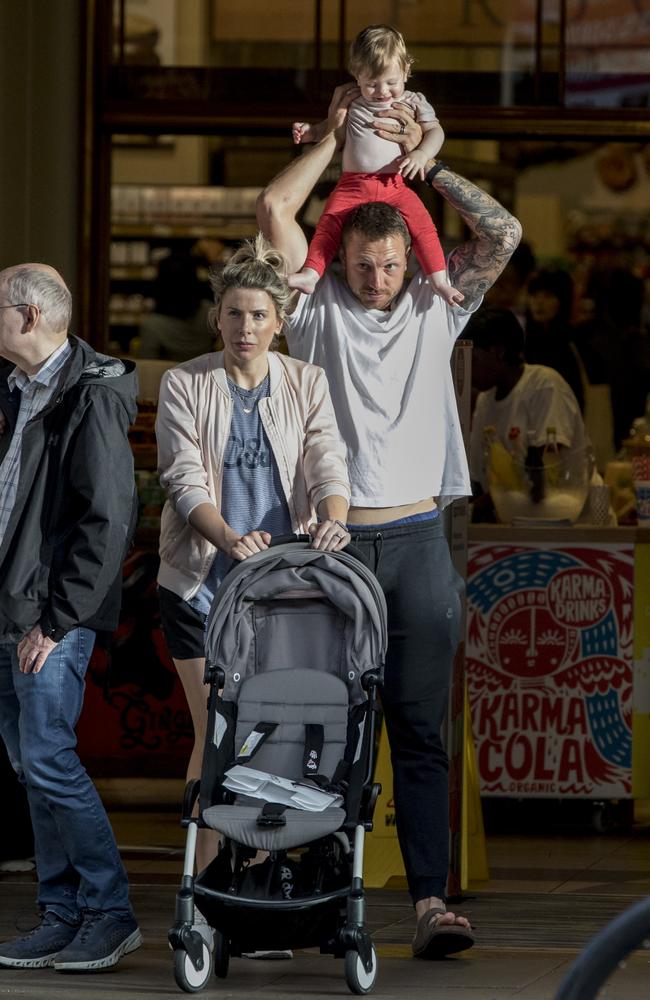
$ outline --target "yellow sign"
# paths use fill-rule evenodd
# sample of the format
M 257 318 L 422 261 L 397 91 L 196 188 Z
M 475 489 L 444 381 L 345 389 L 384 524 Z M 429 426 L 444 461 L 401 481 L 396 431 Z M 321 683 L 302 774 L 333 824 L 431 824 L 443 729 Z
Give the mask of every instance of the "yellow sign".
M 385 727 L 382 727 L 375 773 L 375 780 L 383 786 L 375 810 L 373 831 L 366 835 L 364 857 L 364 884 L 371 888 L 382 888 L 394 876 L 405 878 L 405 871 L 397 837 L 393 792 L 393 778 L 388 739 Z
M 373 831 L 366 836 L 364 859 L 364 884 L 370 888 L 382 888 L 394 877 L 405 878 L 405 871 L 397 836 L 393 791 L 393 779 L 388 740 L 384 726 L 381 732 L 375 779 L 383 785 L 375 810 Z M 465 695 L 464 759 L 460 845 L 461 868 L 460 877 L 461 888 L 466 890 L 469 880 L 485 880 L 489 878 L 485 840 L 480 799 L 479 783 L 467 695 Z

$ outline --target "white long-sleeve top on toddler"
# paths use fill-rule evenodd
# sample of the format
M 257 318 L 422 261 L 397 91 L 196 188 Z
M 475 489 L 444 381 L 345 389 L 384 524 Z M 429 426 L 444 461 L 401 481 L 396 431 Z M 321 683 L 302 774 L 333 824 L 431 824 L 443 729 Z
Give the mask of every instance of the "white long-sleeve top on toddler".
M 379 111 L 389 110 L 394 103 L 393 99 L 386 102 L 371 102 L 360 96 L 352 102 L 348 110 L 346 137 L 343 154 L 343 171 L 348 172 L 375 173 L 396 173 L 398 169 L 398 162 L 402 154 L 395 142 L 381 138 L 371 129 L 371 124 Z M 410 107 L 424 132 L 439 124 L 435 111 L 423 94 L 406 90 L 399 101 Z

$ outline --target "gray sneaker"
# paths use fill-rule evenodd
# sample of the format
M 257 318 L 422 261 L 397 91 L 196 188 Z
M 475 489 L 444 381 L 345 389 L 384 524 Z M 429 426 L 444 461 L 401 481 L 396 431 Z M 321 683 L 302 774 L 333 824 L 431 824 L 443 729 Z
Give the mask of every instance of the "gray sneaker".
M 67 923 L 51 911 L 46 911 L 39 925 L 24 936 L 6 941 L 0 944 L 0 966 L 18 968 L 44 968 L 53 966 L 55 957 L 74 940 L 80 926 Z
M 121 957 L 137 949 L 142 944 L 142 936 L 134 917 L 120 919 L 100 911 L 87 911 L 74 940 L 57 955 L 53 964 L 56 971 L 89 971 L 100 970 L 114 966 Z

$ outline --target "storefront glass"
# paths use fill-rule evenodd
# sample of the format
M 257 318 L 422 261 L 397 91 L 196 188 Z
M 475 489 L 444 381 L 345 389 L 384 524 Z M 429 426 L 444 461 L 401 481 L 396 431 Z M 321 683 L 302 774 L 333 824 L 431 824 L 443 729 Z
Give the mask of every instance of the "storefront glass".
M 643 0 L 567 0 L 566 63 L 566 106 L 576 108 L 648 108 L 650 101 L 650 10 Z
M 403 32 L 415 60 L 415 83 L 436 105 L 510 107 L 554 105 L 589 108 L 647 108 L 650 91 L 650 15 L 641 0 L 450 0 L 447 4 L 401 0 L 301 0 L 276 0 L 270 8 L 266 0 L 182 0 L 115 0 L 113 60 L 127 75 L 120 80 L 124 89 L 131 68 L 158 70 L 168 77 L 165 94 L 176 88 L 181 96 L 191 93 L 177 69 L 228 70 L 232 102 L 256 98 L 261 105 L 304 97 L 321 100 L 345 77 L 349 42 L 364 25 L 389 22 Z M 218 92 L 218 82 L 202 80 L 203 93 Z

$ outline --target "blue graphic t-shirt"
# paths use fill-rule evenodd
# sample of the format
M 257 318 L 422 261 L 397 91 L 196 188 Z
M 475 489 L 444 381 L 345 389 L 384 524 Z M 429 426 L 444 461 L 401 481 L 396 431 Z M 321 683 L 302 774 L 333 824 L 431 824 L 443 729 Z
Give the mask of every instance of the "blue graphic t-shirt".
M 249 391 L 227 380 L 233 401 L 233 412 L 229 437 L 225 452 L 222 489 L 221 512 L 226 522 L 241 535 L 255 529 L 268 531 L 272 535 L 288 535 L 294 532 L 277 464 L 259 414 L 258 400 L 269 395 L 269 375 L 262 384 Z M 233 562 L 226 553 L 219 551 L 215 557 L 208 575 L 201 588 L 189 603 L 202 614 L 208 614 L 215 592 Z

